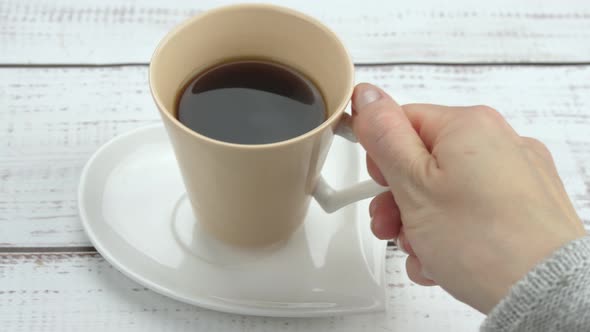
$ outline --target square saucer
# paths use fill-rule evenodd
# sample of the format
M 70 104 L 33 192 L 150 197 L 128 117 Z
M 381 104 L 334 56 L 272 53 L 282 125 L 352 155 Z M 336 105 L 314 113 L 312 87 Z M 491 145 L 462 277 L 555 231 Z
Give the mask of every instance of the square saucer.
M 385 257 L 386 241 L 377 240 L 370 233 L 366 199 L 328 215 L 313 200 L 303 224 L 289 240 L 276 246 L 262 249 L 246 249 L 232 247 L 220 242 L 203 232 L 192 213 L 174 154 L 163 126 L 157 125 L 138 129 L 115 138 L 101 147 L 90 159 L 83 170 L 80 182 L 78 197 L 81 220 L 89 238 L 104 258 L 129 278 L 157 292 L 178 300 L 214 310 L 249 315 L 292 317 L 325 316 L 385 310 Z M 359 147 L 336 137 L 323 170 L 324 176 L 332 186 L 339 188 L 358 181 L 361 176 L 363 155 Z

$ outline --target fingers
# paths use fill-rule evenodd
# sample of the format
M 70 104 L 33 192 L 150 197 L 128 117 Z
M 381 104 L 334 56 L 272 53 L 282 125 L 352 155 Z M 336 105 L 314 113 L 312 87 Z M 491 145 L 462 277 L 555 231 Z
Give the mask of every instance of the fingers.
M 432 158 L 401 107 L 390 97 L 384 92 L 376 87 L 369 84 L 359 84 L 355 89 L 352 99 L 353 109 L 353 129 L 360 142 L 390 184 L 406 181 L 407 177 L 419 176 Z
M 424 269 L 420 261 L 416 255 L 413 249 L 403 231 L 403 225 L 396 243 L 399 249 L 408 255 L 406 262 L 406 268 L 408 276 L 412 281 L 420 285 L 427 286 L 431 286 L 436 285 L 436 282 L 430 279 Z
M 407 239 L 407 238 L 403 229 L 403 224 L 400 230 L 396 242 L 396 243 L 399 249 L 405 253 L 411 256 L 416 256 L 415 252 L 414 252 L 413 248 Z
M 383 91 L 369 84 L 361 84 L 356 87 L 352 98 L 353 110 L 353 129 L 361 144 L 368 153 L 367 167 L 372 177 L 381 184 L 394 184 L 398 187 L 413 177 L 424 176 L 427 167 L 432 164 L 432 157 L 419 136 L 415 128 L 420 128 L 420 121 L 411 122 L 402 108 Z M 389 239 L 398 238 L 402 226 L 399 209 L 391 192 L 386 192 L 375 197 L 370 205 L 371 227 L 374 234 L 381 239 Z M 421 265 L 417 257 L 412 255 L 407 258 L 406 265 L 409 277 L 415 282 L 422 285 L 435 285 L 434 281 L 424 277 Z M 404 248 L 413 252 L 408 242 Z M 402 236 L 402 242 L 406 243 L 405 236 Z
M 367 153 L 366 158 L 366 164 L 369 175 L 371 176 L 374 181 L 383 186 L 387 187 L 388 185 L 387 181 L 386 180 L 381 172 L 378 167 L 369 155 Z
M 371 227 L 372 231 L 377 238 L 384 240 L 394 239 L 398 237 L 399 232 L 401 225 L 400 213 L 396 203 L 391 192 L 384 192 L 375 197 L 371 202 L 369 209 L 369 212 L 371 216 Z
M 407 104 L 402 106 L 402 108 L 416 131 L 428 150 L 431 151 L 440 132 L 441 128 L 446 125 L 446 120 L 460 112 L 466 110 L 466 107 L 453 107 L 431 104 Z
M 406 270 L 409 278 L 415 283 L 424 286 L 432 286 L 436 285 L 436 282 L 424 276 L 423 268 L 419 259 L 415 256 L 408 256 L 406 260 Z

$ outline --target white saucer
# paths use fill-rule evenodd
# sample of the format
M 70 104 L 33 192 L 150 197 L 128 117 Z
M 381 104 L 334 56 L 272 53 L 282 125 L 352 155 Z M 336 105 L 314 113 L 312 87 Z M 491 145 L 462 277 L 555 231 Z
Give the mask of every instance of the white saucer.
M 82 173 L 79 189 L 79 206 L 82 222 L 91 241 L 104 258 L 130 278 L 155 291 L 181 301 L 216 310 L 249 315 L 296 317 L 322 316 L 383 310 L 385 301 L 384 277 L 385 241 L 376 240 L 370 233 L 366 200 L 328 215 L 313 201 L 304 224 L 288 241 L 279 247 L 256 250 L 236 249 L 219 242 L 201 231 L 192 214 L 174 155 L 163 126 L 153 126 L 136 130 L 118 137 L 101 147 L 89 160 Z M 362 156 L 358 147 L 336 137 L 323 172 L 327 180 L 337 188 L 359 180 Z

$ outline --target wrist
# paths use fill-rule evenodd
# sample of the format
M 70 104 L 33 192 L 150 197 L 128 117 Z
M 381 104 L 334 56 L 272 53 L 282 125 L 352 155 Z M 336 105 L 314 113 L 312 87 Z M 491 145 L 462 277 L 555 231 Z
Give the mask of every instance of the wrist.
M 510 331 L 517 330 L 526 320 L 535 321 L 534 317 L 526 317 L 533 315 L 546 321 L 545 313 L 555 312 L 555 306 L 559 307 L 568 303 L 555 300 L 562 296 L 564 300 L 568 300 L 572 293 L 568 290 L 580 291 L 579 278 L 585 278 L 590 268 L 590 236 L 585 236 L 571 241 L 555 251 L 532 269 L 520 280 L 512 286 L 507 294 L 491 311 L 482 326 L 482 331 Z M 561 310 L 567 311 L 570 309 L 562 308 Z
M 510 290 L 517 282 L 521 280 L 532 270 L 557 252 L 561 248 L 578 239 L 585 236 L 585 232 L 560 236 L 556 233 L 551 236 L 531 236 L 529 241 L 515 240 L 511 241 L 508 239 L 501 242 L 502 244 L 494 249 L 490 249 L 487 253 L 479 251 L 478 263 L 475 270 L 470 273 L 475 284 L 472 301 L 464 301 L 484 314 L 488 313 L 509 294 Z

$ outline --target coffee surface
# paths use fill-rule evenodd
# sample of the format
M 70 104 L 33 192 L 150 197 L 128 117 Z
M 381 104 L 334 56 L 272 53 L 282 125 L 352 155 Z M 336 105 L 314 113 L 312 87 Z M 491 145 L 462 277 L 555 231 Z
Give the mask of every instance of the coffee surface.
M 263 61 L 243 60 L 221 64 L 204 71 L 192 78 L 178 94 L 176 117 L 186 126 L 196 132 L 211 138 L 222 141 L 241 144 L 264 144 L 282 141 L 301 135 L 319 126 L 327 117 L 324 100 L 321 93 L 311 80 L 302 74 L 284 65 Z

